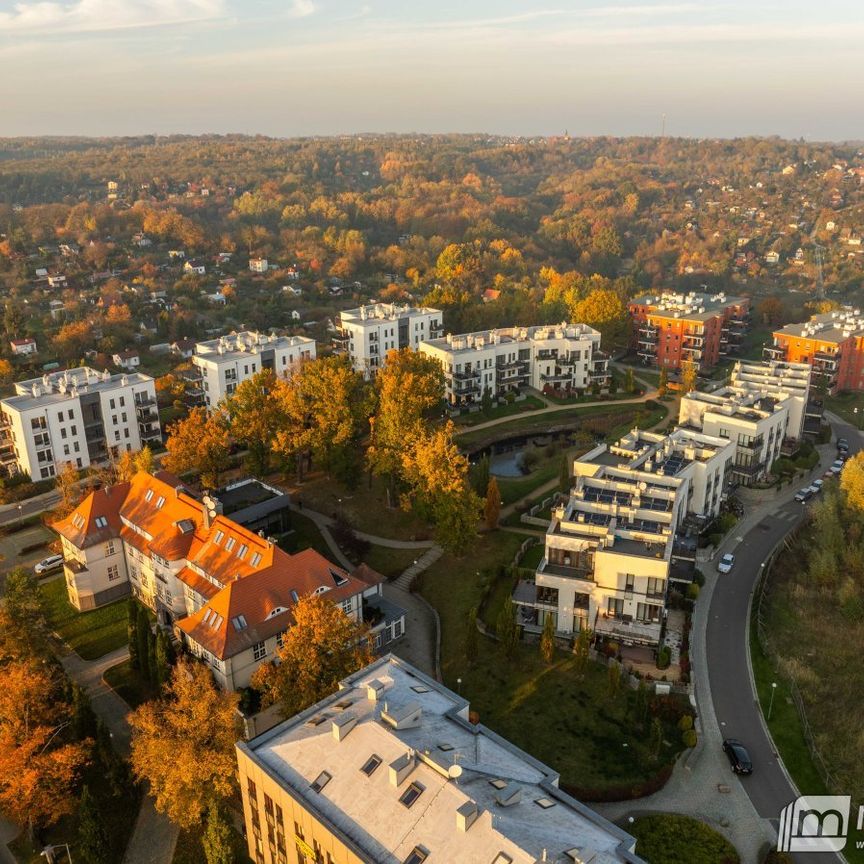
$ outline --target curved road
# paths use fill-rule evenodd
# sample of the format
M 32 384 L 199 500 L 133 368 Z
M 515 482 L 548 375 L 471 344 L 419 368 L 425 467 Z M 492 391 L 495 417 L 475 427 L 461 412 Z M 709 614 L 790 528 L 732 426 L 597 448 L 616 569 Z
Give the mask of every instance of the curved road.
M 712 596 L 706 634 L 706 656 L 714 711 L 723 736 L 737 738 L 746 744 L 754 764 L 754 775 L 741 778 L 741 782 L 760 817 L 771 820 L 776 830 L 781 810 L 797 796 L 781 766 L 763 726 L 759 707 L 751 687 L 747 648 L 747 626 L 749 603 L 765 558 L 782 538 L 802 521 L 806 507 L 792 501 L 779 507 L 771 514 L 766 516 L 738 542 L 725 546 L 722 551 L 733 551 L 737 559 L 732 572 L 718 580 Z M 838 864 L 840 858 L 834 854 L 800 853 L 794 856 L 796 864 Z M 832 424 L 836 435 L 849 440 L 851 453 L 860 449 L 859 434 L 854 427 L 841 422 Z

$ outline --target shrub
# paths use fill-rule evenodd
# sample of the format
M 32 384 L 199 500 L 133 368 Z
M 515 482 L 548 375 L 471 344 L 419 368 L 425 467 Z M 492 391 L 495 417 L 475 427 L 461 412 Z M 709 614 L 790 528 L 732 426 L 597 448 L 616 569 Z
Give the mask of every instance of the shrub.
M 667 646 L 664 645 L 659 649 L 657 659 L 657 668 L 662 670 L 668 668 L 671 662 L 671 649 Z
M 683 732 L 687 731 L 693 728 L 693 719 L 692 715 L 686 714 L 681 717 L 678 723 L 678 728 Z
M 675 814 L 660 814 L 638 818 L 633 824 L 628 826 L 628 830 L 637 840 L 638 855 L 650 864 L 663 864 L 667 862 L 686 861 L 690 864 L 740 864 L 740 858 L 732 845 L 722 836 L 704 823 L 692 818 Z
M 682 734 L 682 742 L 686 748 L 694 748 L 697 742 L 697 732 L 693 729 L 687 729 Z
M 694 582 L 701 587 L 703 587 L 705 583 L 705 574 L 698 568 L 694 570 Z
M 793 864 L 792 859 L 787 852 L 779 852 L 775 849 L 770 849 L 767 853 L 763 860 L 763 864 Z
M 694 582 L 688 585 L 686 595 L 687 599 L 694 601 L 699 598 L 700 589 L 699 585 Z

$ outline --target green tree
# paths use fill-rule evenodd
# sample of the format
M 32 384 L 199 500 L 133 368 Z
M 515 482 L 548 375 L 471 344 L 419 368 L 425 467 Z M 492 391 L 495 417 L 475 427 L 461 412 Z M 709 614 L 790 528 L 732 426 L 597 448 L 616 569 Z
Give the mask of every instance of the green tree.
M 573 650 L 577 674 L 581 676 L 584 672 L 589 658 L 592 635 L 592 630 L 585 628 L 580 630 L 574 642 L 574 646 Z
M 176 660 L 176 654 L 172 643 L 167 633 L 163 630 L 159 629 L 155 641 L 155 655 L 156 683 L 160 688 L 170 680 L 171 673 Z
M 625 371 L 625 383 L 624 388 L 627 393 L 634 393 L 636 389 L 634 375 L 632 368 L 628 367 Z
M 234 838 L 230 823 L 223 807 L 217 803 L 213 803 L 208 807 L 206 824 L 202 839 L 202 845 L 205 856 L 206 864 L 234 864 L 238 859 L 236 851 Z
M 507 659 L 511 659 L 513 657 L 518 641 L 519 634 L 515 619 L 515 613 L 513 605 L 508 599 L 504 604 L 496 620 L 496 634 L 499 640 L 499 646 L 502 652 Z
M 88 786 L 84 785 L 81 791 L 78 808 L 78 841 L 76 845 L 76 860 L 80 859 L 86 864 L 103 864 L 108 860 L 110 847 L 108 835 L 102 819 L 104 811 L 97 803 Z
M 608 666 L 607 679 L 608 690 L 610 698 L 615 698 L 619 692 L 621 681 L 621 667 L 619 663 L 615 662 L 610 662 Z
M 470 466 L 469 471 L 469 477 L 471 485 L 477 495 L 485 495 L 489 482 L 491 476 L 490 471 L 490 463 L 488 454 L 484 454 L 477 462 Z
M 487 417 L 491 415 L 493 404 L 492 392 L 490 388 L 486 387 L 483 392 L 481 400 L 482 413 Z
M 650 733 L 648 749 L 652 760 L 656 761 L 659 757 L 663 738 L 663 730 L 661 721 L 658 717 L 654 717 L 650 727 Z
M 657 391 L 659 396 L 665 396 L 668 391 L 668 371 L 665 366 L 660 369 Z
M 77 741 L 89 738 L 96 739 L 98 724 L 97 718 L 92 708 L 90 699 L 82 687 L 76 682 L 71 683 L 71 704 L 72 708 L 71 729 L 73 736 Z
M 488 530 L 494 530 L 498 525 L 501 508 L 501 495 L 496 478 L 493 475 L 490 479 L 487 487 L 484 511 L 486 526 Z
M 553 614 L 547 613 L 545 617 L 543 629 L 540 642 L 540 653 L 544 660 L 547 664 L 551 663 L 554 656 L 555 644 L 555 622 Z
M 139 603 L 137 611 L 137 624 L 136 628 L 138 665 L 142 677 L 146 680 L 151 680 L 150 659 L 150 640 L 152 636 L 151 623 L 147 611 L 143 605 Z
M 127 636 L 130 658 L 130 667 L 134 670 L 139 671 L 140 667 L 138 627 L 139 603 L 134 597 L 130 597 L 127 606 Z

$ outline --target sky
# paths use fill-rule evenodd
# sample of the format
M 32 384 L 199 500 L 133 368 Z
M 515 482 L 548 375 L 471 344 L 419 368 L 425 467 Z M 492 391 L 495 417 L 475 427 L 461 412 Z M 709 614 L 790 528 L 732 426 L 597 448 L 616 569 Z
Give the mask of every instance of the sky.
M 864 81 L 864 6 L 857 0 L 826 0 L 655 2 L 651 0 L 520 0 L 106 0 L 0 0 L 0 135 L 74 134 L 93 135 L 243 133 L 285 136 L 383 132 L 480 132 L 511 135 L 658 135 L 665 128 L 667 135 L 702 137 L 776 135 L 813 140 L 864 140 L 864 114 L 859 103 Z

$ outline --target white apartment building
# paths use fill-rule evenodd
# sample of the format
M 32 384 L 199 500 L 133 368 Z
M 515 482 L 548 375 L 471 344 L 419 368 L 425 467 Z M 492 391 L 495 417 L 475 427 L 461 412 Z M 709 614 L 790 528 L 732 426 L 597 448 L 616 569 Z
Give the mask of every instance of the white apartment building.
M 380 596 L 383 577 L 364 565 L 349 573 L 310 548 L 291 555 L 283 551 L 272 541 L 224 516 L 218 499 L 197 500 L 168 475 L 139 472 L 132 480 L 94 491 L 67 517 L 52 525 L 62 539 L 65 578 L 70 602 L 79 610 L 94 609 L 131 593 L 155 612 L 160 626 L 174 626 L 185 648 L 209 664 L 219 685 L 228 691 L 247 686 L 260 663 L 273 659 L 291 622 L 290 610 L 299 597 L 312 593 L 325 595 L 355 621 L 361 621 L 365 606 L 376 606 L 382 613 L 370 635 L 376 647 L 404 634 L 405 612 Z
M 429 307 L 412 307 L 407 305 L 376 303 L 341 312 L 337 324 L 337 334 L 333 340 L 335 350 L 348 353 L 353 369 L 369 378 L 385 363 L 387 351 L 407 348 L 418 350 L 421 342 L 439 337 L 443 331 L 443 312 Z
M 335 693 L 248 742 L 237 743 L 238 773 L 250 859 L 258 864 L 423 864 L 604 864 L 642 864 L 634 838 L 559 788 L 559 774 L 481 724 L 469 722 L 469 701 L 390 654 L 342 681 Z
M 162 440 L 154 380 L 141 373 L 117 374 L 101 373 L 87 366 L 44 375 L 38 378 L 16 383 L 16 395 L 0 401 L 0 462 L 8 473 L 27 472 L 34 481 L 54 477 L 64 463 L 69 462 L 79 468 L 106 461 L 111 453 L 140 450 L 147 443 Z
M 802 438 L 809 395 L 810 369 L 808 365 L 772 361 L 764 363 L 738 363 L 733 371 L 730 384 L 711 393 L 691 392 L 682 397 L 679 413 L 679 424 L 736 443 L 736 452 L 732 471 L 734 481 L 741 485 L 749 486 L 765 477 L 776 459 L 780 457 L 784 440 L 797 441 Z
M 457 335 L 424 341 L 418 350 L 438 359 L 445 373 L 445 397 L 451 405 L 464 405 L 479 402 L 487 390 L 495 397 L 528 386 L 542 391 L 547 386 L 564 390 L 585 390 L 594 385 L 605 387 L 609 382 L 608 357 L 600 351 L 600 333 L 584 324 L 563 324 L 559 325 L 508 328 Z
M 316 342 L 310 338 L 298 336 L 277 336 L 248 331 L 242 331 L 195 344 L 192 362 L 200 370 L 202 387 L 206 405 L 210 410 L 226 397 L 232 395 L 241 382 L 264 370 L 271 370 L 278 376 L 287 376 L 303 361 L 316 359 Z
M 557 633 L 566 637 L 585 629 L 622 643 L 658 646 L 664 618 L 670 566 L 676 534 L 687 513 L 711 518 L 718 515 L 735 448 L 732 442 L 681 428 L 665 436 L 633 430 L 613 445 L 602 444 L 574 462 L 574 482 L 568 502 L 555 509 L 546 535 L 544 555 L 532 581 L 520 581 L 511 598 L 516 605 L 519 623 L 528 630 L 538 632 L 552 615 Z

